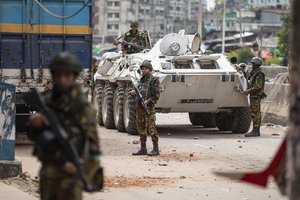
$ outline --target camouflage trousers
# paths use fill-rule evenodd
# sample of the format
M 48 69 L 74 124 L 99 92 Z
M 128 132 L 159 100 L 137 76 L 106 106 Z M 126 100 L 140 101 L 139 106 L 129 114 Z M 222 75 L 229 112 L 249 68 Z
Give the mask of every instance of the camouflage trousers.
M 139 106 L 137 109 L 136 114 L 137 129 L 139 133 L 141 143 L 146 143 L 147 139 L 147 135 L 150 135 L 153 143 L 158 143 L 158 133 L 156 127 L 156 122 L 155 124 L 156 119 L 155 112 L 155 108 L 153 107 L 149 108 L 149 114 L 145 111 L 143 107 Z
M 255 128 L 259 128 L 261 125 L 261 99 L 259 98 L 251 98 L 250 96 L 250 109 L 251 119 L 253 122 L 253 127 Z
M 49 168 L 47 169 L 42 169 L 40 173 L 40 182 L 41 200 L 82 200 L 82 186 L 80 180 L 67 174 L 61 175 L 61 171 L 53 170 L 53 168 L 49 170 Z M 56 171 L 59 173 L 55 174 L 52 173 Z M 42 168 L 46 168 L 48 167 L 44 167 Z

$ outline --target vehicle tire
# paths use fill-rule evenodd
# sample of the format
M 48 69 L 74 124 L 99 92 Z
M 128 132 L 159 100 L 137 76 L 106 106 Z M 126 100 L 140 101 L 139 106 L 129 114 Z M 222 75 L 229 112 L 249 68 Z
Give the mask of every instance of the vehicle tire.
M 240 108 L 234 108 L 233 111 L 233 122 L 231 130 L 234 133 L 244 133 L 248 132 L 249 129 L 251 124 L 251 120 L 250 111 L 249 107 L 242 107 Z
M 215 116 L 213 113 L 189 113 L 189 117 L 192 124 L 192 125 L 196 126 L 198 125 L 202 125 L 206 128 L 212 128 L 216 127 Z
M 201 122 L 202 120 L 202 125 L 206 128 L 215 128 L 216 126 L 215 114 L 211 113 L 203 113 L 201 117 L 202 118 Z
M 189 113 L 189 117 L 190 121 L 193 126 L 197 126 L 202 125 L 201 117 L 201 113 Z
M 120 86 L 118 86 L 115 91 L 114 96 L 113 106 L 114 116 L 114 120 L 116 128 L 119 132 L 125 132 L 124 117 L 123 113 L 124 109 L 124 87 Z
M 95 98 L 94 102 L 97 113 L 97 123 L 101 126 L 103 126 L 104 125 L 102 117 L 102 98 L 104 91 L 104 84 L 102 83 L 100 83 L 96 85 L 95 90 L 95 94 L 97 94 L 93 97 Z
M 115 127 L 113 105 L 114 87 L 110 84 L 106 84 L 104 88 L 104 91 L 101 100 L 101 110 L 102 118 L 104 126 L 108 129 L 114 129 Z
M 30 111 L 30 107 L 29 107 L 24 104 L 17 104 L 16 107 L 16 117 L 15 121 L 16 127 L 16 132 L 25 132 L 27 131 L 27 127 L 26 126 L 28 120 L 31 114 Z
M 133 135 L 138 135 L 138 133 L 136 123 L 136 99 L 131 96 L 130 91 L 131 90 L 127 90 L 125 95 L 124 96 L 124 112 L 123 110 L 124 117 L 123 115 L 125 129 L 128 134 Z
M 221 112 L 216 114 L 216 125 L 219 130 L 224 131 L 231 131 L 233 122 L 233 118 L 232 114 L 223 112 Z

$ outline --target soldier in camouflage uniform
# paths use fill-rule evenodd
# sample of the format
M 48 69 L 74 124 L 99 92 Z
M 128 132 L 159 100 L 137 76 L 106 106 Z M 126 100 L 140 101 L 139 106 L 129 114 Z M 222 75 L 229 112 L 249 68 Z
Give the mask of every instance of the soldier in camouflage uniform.
M 145 35 L 144 33 L 139 31 L 138 28 L 138 22 L 134 21 L 130 24 L 131 29 L 126 33 L 122 36 L 123 41 L 127 42 L 128 43 L 123 43 L 119 41 L 114 41 L 114 44 L 117 45 L 121 43 L 122 45 L 122 52 L 126 54 L 129 54 L 141 52 L 144 49 L 140 47 L 148 48 L 147 45 Z
M 261 70 L 260 66 L 261 66 L 263 62 L 261 58 L 257 57 L 254 57 L 251 61 L 252 67 L 252 71 L 250 72 L 248 89 L 244 92 L 246 96 L 247 95 L 250 94 L 250 106 L 251 118 L 253 122 L 253 130 L 249 133 L 246 134 L 245 137 L 253 137 L 260 136 L 261 115 L 261 99 L 265 98 L 267 96 L 264 92 L 265 79 L 265 75 Z
M 159 87 L 160 84 L 158 78 L 154 77 L 151 73 L 152 69 L 152 65 L 150 61 L 146 60 L 141 64 L 142 77 L 138 86 L 141 93 L 145 100 L 145 103 L 139 100 L 137 109 L 136 113 L 137 127 L 140 137 L 141 147 L 137 152 L 131 155 L 143 155 L 154 156 L 159 155 L 158 140 L 158 133 L 156 129 L 156 125 L 155 123 L 156 119 L 155 112 L 155 105 L 159 99 L 160 93 Z M 152 140 L 153 144 L 153 150 L 148 153 L 146 147 L 147 135 L 151 135 Z M 149 115 L 145 109 L 142 105 L 142 103 L 146 105 L 149 111 Z M 131 95 L 136 97 L 136 91 L 132 89 Z
M 75 145 L 85 169 L 86 175 L 88 179 L 92 179 L 99 163 L 100 150 L 96 127 L 96 113 L 93 107 L 88 102 L 80 86 L 75 82 L 82 68 L 79 62 L 75 56 L 69 53 L 63 52 L 56 56 L 51 62 L 49 67 L 52 73 L 54 88 L 46 94 L 45 100 L 47 104 L 55 113 L 62 126 L 66 131 L 69 137 L 69 141 Z M 82 200 L 82 185 L 77 170 L 73 164 L 67 160 L 61 148 L 57 142 L 53 142 L 46 146 L 38 143 L 36 138 L 44 131 L 49 129 L 49 123 L 45 117 L 40 113 L 36 113 L 30 117 L 29 123 L 30 127 L 30 138 L 35 141 L 34 155 L 36 155 L 42 163 L 40 174 L 40 182 L 41 200 Z

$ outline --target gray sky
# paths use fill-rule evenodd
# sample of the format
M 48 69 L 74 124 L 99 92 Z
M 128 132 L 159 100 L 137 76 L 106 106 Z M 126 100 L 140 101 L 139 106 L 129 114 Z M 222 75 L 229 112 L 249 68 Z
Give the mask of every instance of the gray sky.
M 215 4 L 215 0 L 207 0 L 208 9 L 212 9 L 210 8 L 214 7 Z

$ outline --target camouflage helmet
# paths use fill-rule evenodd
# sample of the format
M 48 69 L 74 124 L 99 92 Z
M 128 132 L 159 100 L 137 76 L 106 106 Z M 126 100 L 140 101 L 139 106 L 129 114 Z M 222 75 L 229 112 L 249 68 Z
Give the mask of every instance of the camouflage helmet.
M 263 64 L 263 60 L 259 57 L 254 57 L 251 59 L 251 63 L 258 65 L 256 66 L 261 66 Z
M 57 55 L 50 61 L 49 68 L 52 71 L 71 71 L 80 73 L 82 71 L 82 67 L 80 62 L 76 56 L 75 55 L 68 52 L 62 52 Z
M 132 21 L 130 24 L 130 26 L 138 26 L 139 25 L 138 21 Z
M 142 69 L 142 67 L 146 67 L 150 69 L 152 72 L 153 68 L 151 63 L 152 62 L 148 60 L 144 60 L 140 66 L 140 69 Z

